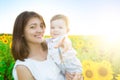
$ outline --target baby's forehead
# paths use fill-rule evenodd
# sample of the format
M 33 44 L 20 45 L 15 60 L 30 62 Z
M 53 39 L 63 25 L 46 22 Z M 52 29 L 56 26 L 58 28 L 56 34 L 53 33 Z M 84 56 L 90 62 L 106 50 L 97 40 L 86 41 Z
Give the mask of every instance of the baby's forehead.
M 64 24 L 67 28 L 68 26 L 67 20 L 66 22 L 64 19 L 56 19 L 52 21 L 51 22 L 52 25 L 58 25 L 56 24 L 63 25 Z

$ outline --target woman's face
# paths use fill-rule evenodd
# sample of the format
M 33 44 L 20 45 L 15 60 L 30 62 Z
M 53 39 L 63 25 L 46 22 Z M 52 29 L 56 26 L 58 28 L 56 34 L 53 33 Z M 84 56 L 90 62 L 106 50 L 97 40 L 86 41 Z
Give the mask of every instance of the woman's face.
M 41 43 L 43 40 L 43 38 L 45 30 L 44 26 L 42 22 L 39 18 L 35 17 L 30 19 L 25 27 L 24 32 L 24 36 L 27 43 Z

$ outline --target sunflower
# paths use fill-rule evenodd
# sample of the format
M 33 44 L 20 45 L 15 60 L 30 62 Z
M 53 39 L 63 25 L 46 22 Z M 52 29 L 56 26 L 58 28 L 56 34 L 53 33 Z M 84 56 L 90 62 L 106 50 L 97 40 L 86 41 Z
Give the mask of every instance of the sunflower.
M 97 44 L 95 43 L 97 42 L 91 39 L 87 41 L 87 47 L 90 49 L 94 49 L 94 48 Z
M 12 45 L 12 42 L 10 42 L 9 46 L 11 49 Z
M 87 67 L 91 66 L 95 63 L 91 60 L 84 60 L 82 63 L 82 64 L 84 68 Z
M 118 80 L 120 80 L 120 74 L 118 74 L 116 78 Z
M 85 44 L 84 40 L 80 39 L 82 40 L 79 40 L 77 44 L 79 48 L 81 48 L 86 45 Z
M 73 47 L 76 49 L 80 49 L 84 47 L 85 45 L 85 44 L 84 40 L 80 39 L 81 40 L 77 39 L 75 40 L 74 38 Z
M 91 61 L 83 61 L 83 72 L 84 80 L 96 80 L 96 74 L 94 70 L 95 69 L 95 65 L 92 65 L 95 63 Z
M 113 78 L 113 72 L 111 66 L 111 64 L 110 63 L 106 61 L 102 61 L 101 63 L 98 63 L 97 68 L 96 72 L 97 70 L 97 80 L 99 79 L 100 80 L 112 80 Z
M 1 38 L 4 39 L 5 37 L 5 35 L 2 35 Z
M 9 40 L 12 40 L 12 36 L 10 34 L 8 37 Z
M 2 41 L 2 37 L 0 35 L 0 41 Z
M 4 42 L 2 43 L 7 44 L 8 42 L 9 41 L 5 38 L 1 40 Z

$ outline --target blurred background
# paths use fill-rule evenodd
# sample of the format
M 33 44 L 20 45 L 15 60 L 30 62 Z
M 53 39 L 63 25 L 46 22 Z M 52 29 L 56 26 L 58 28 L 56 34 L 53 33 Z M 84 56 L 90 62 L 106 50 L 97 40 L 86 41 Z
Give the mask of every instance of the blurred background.
M 11 55 L 12 37 L 12 31 L 15 19 L 21 12 L 26 11 L 34 11 L 40 14 L 44 17 L 47 27 L 46 29 L 45 38 L 51 37 L 49 35 L 49 26 L 50 20 L 53 15 L 61 13 L 69 17 L 69 24 L 70 28 L 69 37 L 73 43 L 73 47 L 75 48 L 77 52 L 77 56 L 81 62 L 83 66 L 83 72 L 84 80 L 120 80 L 120 62 L 119 64 L 120 58 L 120 33 L 119 29 L 120 25 L 120 1 L 118 0 L 67 0 L 63 0 L 65 1 L 59 0 L 19 0 L 21 1 L 15 0 L 0 0 L 0 11 L 1 9 L 0 16 L 0 20 L 1 24 L 0 25 L 0 80 L 14 80 L 12 76 L 12 70 L 15 61 Z

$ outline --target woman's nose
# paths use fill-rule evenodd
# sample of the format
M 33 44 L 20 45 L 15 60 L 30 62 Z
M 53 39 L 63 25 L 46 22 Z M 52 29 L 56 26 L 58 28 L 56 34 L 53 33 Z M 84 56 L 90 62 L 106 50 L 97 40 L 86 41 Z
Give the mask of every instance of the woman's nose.
M 43 32 L 43 29 L 40 27 L 38 27 L 37 30 L 37 32 Z

